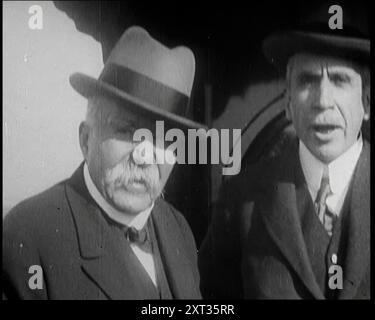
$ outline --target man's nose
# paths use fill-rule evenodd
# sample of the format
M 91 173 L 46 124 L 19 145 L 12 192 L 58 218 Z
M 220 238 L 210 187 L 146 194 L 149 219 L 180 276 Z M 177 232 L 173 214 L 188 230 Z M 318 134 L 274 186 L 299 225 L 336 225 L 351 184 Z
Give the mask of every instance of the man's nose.
M 317 107 L 323 109 L 330 108 L 334 106 L 334 103 L 332 86 L 329 79 L 327 77 L 323 77 L 320 83 L 320 85 L 317 91 L 316 106 Z
M 132 152 L 132 157 L 134 161 L 137 165 L 149 165 L 154 164 L 155 157 L 154 154 L 154 147 L 153 145 L 150 141 L 146 140 L 135 146 Z

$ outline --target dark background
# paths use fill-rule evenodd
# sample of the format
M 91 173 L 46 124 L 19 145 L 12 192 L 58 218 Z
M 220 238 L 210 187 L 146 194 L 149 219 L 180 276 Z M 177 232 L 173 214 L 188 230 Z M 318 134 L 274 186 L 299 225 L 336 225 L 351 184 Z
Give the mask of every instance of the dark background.
M 237 3 L 233 1 L 198 2 L 172 1 L 54 1 L 57 8 L 67 13 L 75 22 L 77 29 L 92 36 L 102 44 L 104 62 L 116 42 L 128 27 L 137 24 L 148 30 L 150 35 L 169 47 L 185 45 L 192 49 L 196 58 L 196 72 L 190 113 L 193 118 L 210 126 L 213 120 L 221 114 L 231 96 L 241 94 L 250 84 L 273 79 L 281 76 L 265 59 L 261 50 L 262 40 L 270 33 L 276 30 L 294 28 L 304 16 L 308 15 L 312 7 L 318 6 L 326 1 L 266 1 L 247 1 L 243 3 Z M 210 216 L 210 166 L 200 165 L 192 166 L 178 165 L 166 187 L 165 197 L 185 215 L 191 226 L 198 245 L 204 236 Z M 365 1 L 332 1 L 332 4 L 342 5 L 344 12 L 352 7 L 365 6 Z M 210 108 L 207 104 L 207 93 L 211 101 Z M 370 11 L 368 6 L 368 17 Z

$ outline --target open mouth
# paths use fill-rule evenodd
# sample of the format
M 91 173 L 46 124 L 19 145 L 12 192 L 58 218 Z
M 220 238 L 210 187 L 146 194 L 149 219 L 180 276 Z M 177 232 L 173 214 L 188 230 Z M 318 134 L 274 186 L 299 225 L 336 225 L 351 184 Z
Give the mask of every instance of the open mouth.
M 324 134 L 329 134 L 335 131 L 336 130 L 341 128 L 341 127 L 337 125 L 327 124 L 320 124 L 318 125 L 314 125 L 312 126 L 313 130 L 317 133 Z

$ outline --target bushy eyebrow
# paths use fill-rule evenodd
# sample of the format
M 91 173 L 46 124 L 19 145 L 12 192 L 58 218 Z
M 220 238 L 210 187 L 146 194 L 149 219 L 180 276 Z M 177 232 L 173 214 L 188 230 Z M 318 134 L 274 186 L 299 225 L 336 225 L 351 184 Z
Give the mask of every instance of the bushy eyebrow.
M 320 80 L 322 76 L 321 74 L 313 71 L 307 70 L 303 70 L 298 74 L 296 78 L 299 85 L 301 85 L 309 83 L 314 83 L 320 81 Z M 331 81 L 339 81 L 344 82 L 351 83 L 352 79 L 349 74 L 344 71 L 338 70 L 331 70 L 333 71 L 328 71 L 328 75 Z
M 307 83 L 311 83 L 318 82 L 321 78 L 321 74 L 319 73 L 307 70 L 304 70 L 299 73 L 298 74 L 296 78 L 297 82 L 297 84 L 302 85 Z
M 111 117 L 108 121 L 108 125 L 118 129 L 119 128 L 135 128 L 137 127 L 136 122 L 131 120 L 125 119 L 120 119 L 115 117 Z
M 352 77 L 347 73 L 344 71 L 334 70 L 332 71 L 328 71 L 328 75 L 331 80 L 339 80 L 344 82 L 351 83 L 352 81 Z

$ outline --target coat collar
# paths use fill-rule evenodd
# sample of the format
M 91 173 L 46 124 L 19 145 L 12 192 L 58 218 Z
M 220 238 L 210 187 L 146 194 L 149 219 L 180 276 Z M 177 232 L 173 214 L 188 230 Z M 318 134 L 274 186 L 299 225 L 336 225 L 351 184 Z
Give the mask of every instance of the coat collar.
M 297 205 L 296 185 L 304 179 L 297 152 L 297 143 L 295 143 L 289 151 L 284 153 L 289 157 L 278 161 L 278 165 L 284 165 L 281 171 L 279 166 L 275 172 L 282 172 L 269 184 L 269 179 L 263 179 L 268 182 L 264 184 L 262 188 L 265 201 L 261 201 L 260 208 L 267 229 L 273 239 L 305 285 L 316 299 L 324 299 L 324 296 L 317 283 L 312 269 L 303 235 Z M 340 292 L 339 297 L 344 298 L 349 298 L 353 296 L 369 263 L 370 251 L 369 226 L 370 208 L 369 147 L 365 142 L 354 176 L 352 192 L 349 234 L 347 254 L 347 258 L 344 267 L 344 289 Z
M 339 293 L 339 298 L 344 299 L 350 299 L 356 295 L 358 287 L 366 270 L 370 264 L 370 176 L 370 145 L 366 142 L 364 146 L 355 171 L 354 173 L 350 206 L 348 241 L 346 260 L 343 267 L 344 277 L 343 289 Z
M 83 173 L 83 163 L 66 184 L 66 194 L 76 226 L 83 270 L 111 299 L 155 299 L 151 294 L 155 288 L 146 273 L 140 265 L 130 246 L 126 243 L 110 224 L 90 195 L 84 182 Z M 197 297 L 189 290 L 195 282 L 192 272 L 193 267 L 186 254 L 186 250 L 183 246 L 184 242 L 180 233 L 181 228 L 166 206 L 161 200 L 157 200 L 151 215 L 154 225 L 159 248 L 166 275 L 170 284 L 172 295 L 176 298 L 190 298 Z
M 324 299 L 324 296 L 316 280 L 310 261 L 304 239 L 300 219 L 300 215 L 297 207 L 296 184 L 300 183 L 301 179 L 302 169 L 300 168 L 297 150 L 297 142 L 291 146 L 291 150 L 284 153 L 289 157 L 276 162 L 278 164 L 267 173 L 274 176 L 271 181 L 266 177 L 263 181 L 261 187 L 264 201 L 260 201 L 261 214 L 268 232 L 283 254 L 288 260 L 295 271 L 306 287 L 315 299 Z
M 193 271 L 197 269 L 197 265 L 195 260 L 188 256 L 188 249 L 185 244 L 187 240 L 183 236 L 181 222 L 177 221 L 176 216 L 171 211 L 171 207 L 167 205 L 164 201 L 159 199 L 156 202 L 152 215 L 154 223 L 156 236 L 158 242 L 160 254 L 162 259 L 165 272 L 174 298 L 179 299 L 195 299 L 200 298 L 199 283 L 197 280 L 200 276 Z
M 81 265 L 83 270 L 94 283 L 111 299 L 148 299 L 144 292 L 141 291 L 141 285 L 144 285 L 144 279 L 139 272 L 134 272 L 134 270 L 142 270 L 139 266 L 132 250 L 121 237 L 116 228 L 112 228 L 98 206 L 90 196 L 85 184 L 83 176 L 83 163 L 76 171 L 68 182 L 66 188 L 66 193 L 74 220 L 77 231 L 78 242 L 81 256 Z
M 81 257 L 89 259 L 99 257 L 105 253 L 104 249 L 108 244 L 109 238 L 107 223 L 98 206 L 92 198 L 84 182 L 83 171 L 83 167 L 84 163 L 83 162 L 68 181 L 66 187 L 66 194 L 69 201 L 70 207 L 75 223 L 77 231 Z

